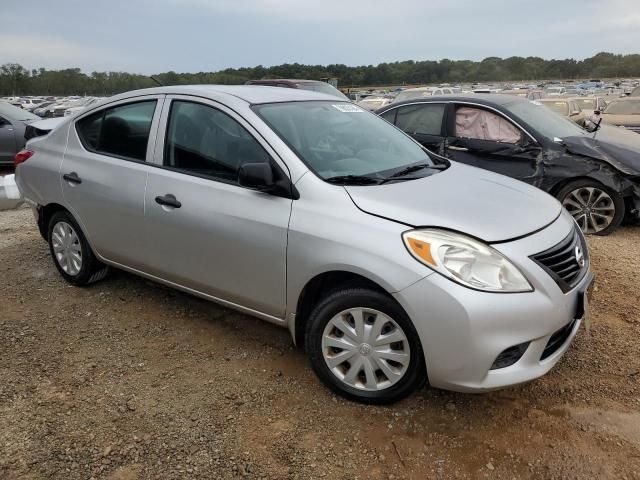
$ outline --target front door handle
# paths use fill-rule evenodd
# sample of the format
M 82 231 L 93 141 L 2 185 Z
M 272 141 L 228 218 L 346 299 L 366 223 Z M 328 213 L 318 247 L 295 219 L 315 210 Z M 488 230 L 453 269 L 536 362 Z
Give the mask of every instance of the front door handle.
M 175 208 L 180 208 L 182 204 L 176 198 L 173 194 L 167 194 L 163 196 L 156 196 L 154 201 L 160 205 Z
M 469 150 L 468 148 L 464 147 L 453 146 L 449 145 L 447 148 L 451 150 L 458 151 L 463 151 L 465 152 Z
M 76 172 L 71 172 L 63 175 L 63 179 L 68 182 L 74 184 L 81 184 L 82 182 L 81 178 L 80 178 Z

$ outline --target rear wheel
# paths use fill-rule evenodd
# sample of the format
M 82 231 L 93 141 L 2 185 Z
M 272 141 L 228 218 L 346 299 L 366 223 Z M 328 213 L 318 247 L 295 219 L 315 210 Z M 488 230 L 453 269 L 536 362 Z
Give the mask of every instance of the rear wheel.
M 402 308 L 392 299 L 380 292 L 363 288 L 353 288 L 334 292 L 318 304 L 310 315 L 306 337 L 307 352 L 315 372 L 324 383 L 335 392 L 347 398 L 368 403 L 391 403 L 408 395 L 425 382 L 426 372 L 423 353 L 415 328 Z
M 569 183 L 558 192 L 557 197 L 563 205 L 572 216 L 585 234 L 607 235 L 615 230 L 622 222 L 625 212 L 624 198 L 612 190 L 593 180 L 579 180 Z
M 97 260 L 79 226 L 69 212 L 61 211 L 54 214 L 49 222 L 48 235 L 48 240 L 51 254 L 56 267 L 65 280 L 73 285 L 80 286 L 91 284 L 104 278 L 108 272 L 108 267 Z

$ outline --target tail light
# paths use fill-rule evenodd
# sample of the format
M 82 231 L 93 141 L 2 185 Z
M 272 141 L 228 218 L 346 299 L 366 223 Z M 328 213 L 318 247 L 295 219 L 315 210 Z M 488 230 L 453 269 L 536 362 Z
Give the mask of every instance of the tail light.
M 33 156 L 34 152 L 30 150 L 22 150 L 16 154 L 14 160 L 14 166 L 16 167 L 20 164 L 24 162 Z

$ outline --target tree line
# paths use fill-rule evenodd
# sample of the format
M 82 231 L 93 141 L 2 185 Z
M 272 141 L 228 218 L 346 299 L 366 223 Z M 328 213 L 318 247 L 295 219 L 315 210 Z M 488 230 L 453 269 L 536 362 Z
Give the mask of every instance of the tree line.
M 273 78 L 300 78 L 311 79 L 338 78 L 340 87 L 472 82 L 515 81 L 554 79 L 640 77 L 640 54 L 624 55 L 602 52 L 585 59 L 546 60 L 539 57 L 488 57 L 481 61 L 443 59 L 438 61 L 403 61 L 364 66 L 349 66 L 341 64 L 321 65 L 284 64 L 270 67 L 257 66 L 250 68 L 227 69 L 215 72 L 179 73 L 171 71 L 154 75 L 156 79 L 164 85 L 193 84 L 241 84 L 250 79 Z M 101 72 L 83 73 L 78 67 L 52 71 L 44 68 L 29 70 L 16 63 L 0 65 L 0 95 L 109 95 L 140 88 L 152 87 L 158 85 L 148 76 L 123 72 Z

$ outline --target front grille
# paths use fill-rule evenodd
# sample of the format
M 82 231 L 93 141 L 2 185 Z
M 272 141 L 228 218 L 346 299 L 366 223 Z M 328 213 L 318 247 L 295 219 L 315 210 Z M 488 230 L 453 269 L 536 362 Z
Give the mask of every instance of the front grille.
M 544 269 L 556 282 L 564 293 L 569 291 L 578 284 L 588 269 L 588 249 L 582 237 L 575 228 L 563 241 L 547 250 L 529 257 Z M 582 256 L 582 262 L 579 260 Z
M 627 126 L 625 128 L 636 133 L 640 133 L 640 126 Z
M 577 320 L 574 320 L 569 323 L 560 329 L 555 332 L 550 338 L 541 356 L 540 360 L 543 360 L 549 357 L 563 346 L 571 334 Z

